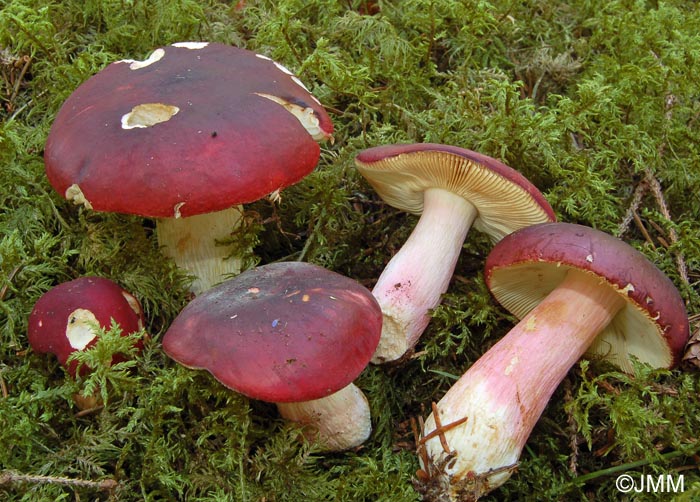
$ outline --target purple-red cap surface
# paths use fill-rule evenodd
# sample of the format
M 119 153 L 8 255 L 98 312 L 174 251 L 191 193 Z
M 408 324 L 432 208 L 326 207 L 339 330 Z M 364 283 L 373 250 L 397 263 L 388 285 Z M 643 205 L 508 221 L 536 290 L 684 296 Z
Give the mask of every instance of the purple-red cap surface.
M 352 279 L 315 265 L 301 262 L 283 262 L 261 266 L 247 271 L 204 292 L 187 305 L 172 324 L 163 339 L 163 348 L 171 358 L 189 368 L 207 370 L 223 384 L 251 398 L 274 402 L 301 402 L 325 397 L 350 384 L 367 365 L 378 343 L 381 331 L 382 316 L 380 308 L 370 291 Z
M 62 106 L 51 128 L 45 148 L 46 173 L 51 184 L 61 195 L 94 210 L 136 214 L 149 217 L 182 217 L 216 211 L 256 200 L 299 181 L 314 169 L 321 154 L 317 140 L 331 137 L 333 126 L 323 107 L 291 72 L 268 58 L 243 49 L 216 43 L 191 42 L 175 44 L 155 50 L 145 61 L 124 60 L 112 63 L 78 87 Z
M 95 324 L 108 330 L 113 320 L 121 327 L 123 336 L 142 330 L 144 323 L 143 311 L 140 304 L 136 298 L 111 280 L 104 278 L 87 276 L 60 284 L 47 291 L 36 303 L 30 315 L 28 323 L 28 338 L 33 350 L 39 353 L 53 353 L 72 376 L 76 376 L 77 363 L 66 364 L 71 353 L 90 347 L 97 341 L 97 335 L 94 328 Z

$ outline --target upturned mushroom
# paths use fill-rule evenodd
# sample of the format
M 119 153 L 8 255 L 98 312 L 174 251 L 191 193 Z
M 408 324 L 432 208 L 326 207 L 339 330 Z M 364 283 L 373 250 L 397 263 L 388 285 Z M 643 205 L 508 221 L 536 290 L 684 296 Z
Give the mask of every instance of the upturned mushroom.
M 186 42 L 157 49 L 144 61 L 126 60 L 114 62 L 79 86 L 61 107 L 51 128 L 45 147 L 45 169 L 51 185 L 65 198 L 90 209 L 140 215 L 157 219 L 157 237 L 165 253 L 196 278 L 191 287 L 195 294 L 240 271 L 240 261 L 225 247 L 216 242 L 227 239 L 239 223 L 241 205 L 261 199 L 301 180 L 316 167 L 321 153 L 318 142 L 332 137 L 333 125 L 321 104 L 289 70 L 265 56 L 219 43 Z
M 177 317 L 163 337 L 163 348 L 171 358 L 188 368 L 208 370 L 221 384 L 250 398 L 275 403 L 283 417 L 307 426 L 308 437 L 317 441 L 328 450 L 342 450 L 358 446 L 370 436 L 371 420 L 367 398 L 353 382 L 367 365 L 378 342 L 381 331 L 381 311 L 370 291 L 351 279 L 318 266 L 301 262 L 284 262 L 265 265 L 249 270 L 206 291 L 189 303 Z
M 359 171 L 387 203 L 401 210 L 420 215 L 419 220 L 406 242 L 387 264 L 372 290 L 382 309 L 384 316 L 382 335 L 372 363 L 382 363 L 399 359 L 415 346 L 430 321 L 430 311 L 439 305 L 442 296 L 447 289 L 466 237 L 471 227 L 486 233 L 494 243 L 515 230 L 526 226 L 555 220 L 554 212 L 541 193 L 520 173 L 497 160 L 476 152 L 453 146 L 426 143 L 387 145 L 368 149 L 357 155 L 355 162 Z
M 28 322 L 28 340 L 33 350 L 38 353 L 50 353 L 55 355 L 60 363 L 72 377 L 85 374 L 90 370 L 85 365 L 79 369 L 76 361 L 67 362 L 73 352 L 84 350 L 94 345 L 98 338 L 97 328 L 110 329 L 113 320 L 122 329 L 121 335 L 125 336 L 142 330 L 144 326 L 143 310 L 138 300 L 131 294 L 109 279 L 98 277 L 86 276 L 55 286 L 39 298 L 30 314 Z M 76 396 L 76 404 L 83 409 L 96 401 Z M 117 354 L 113 357 L 113 363 L 124 359 L 123 355 Z M 143 344 L 139 341 L 135 347 L 141 348 Z
M 585 226 L 565 223 L 538 224 L 516 231 L 496 244 L 487 258 L 485 269 L 486 282 L 495 298 L 521 320 L 512 330 L 474 363 L 437 404 L 436 410 L 426 421 L 422 460 L 424 475 L 433 487 L 452 500 L 474 500 L 504 483 L 510 476 L 532 430 L 555 390 L 573 365 L 585 352 L 608 360 L 627 373 L 633 371 L 632 358 L 655 367 L 670 368 L 678 363 L 689 334 L 688 319 L 681 296 L 671 281 L 641 253 L 617 238 Z

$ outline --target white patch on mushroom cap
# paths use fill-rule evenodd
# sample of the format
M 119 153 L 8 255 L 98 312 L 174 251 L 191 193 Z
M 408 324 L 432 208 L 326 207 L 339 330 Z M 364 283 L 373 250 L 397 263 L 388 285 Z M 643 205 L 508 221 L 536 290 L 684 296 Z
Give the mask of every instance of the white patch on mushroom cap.
M 256 54 L 256 57 L 272 62 L 280 71 L 287 75 L 291 77 L 292 81 L 302 88 L 305 91 L 310 94 L 309 90 L 298 77 L 293 74 L 288 68 L 266 56 L 260 54 Z M 311 95 L 312 99 L 319 103 L 318 99 Z
M 138 325 L 139 329 L 143 329 L 143 324 L 141 320 L 142 313 L 142 309 L 137 299 L 132 295 L 126 291 L 122 290 L 121 293 L 127 302 L 138 318 Z
M 311 93 L 310 92 L 308 89 L 299 78 L 293 75 L 291 77 L 292 81 L 298 85 L 307 92 Z M 318 100 L 314 97 L 316 96 L 311 95 L 311 96 L 314 100 L 318 102 Z
M 281 105 L 296 117 L 312 138 L 318 141 L 325 140 L 327 136 L 319 125 L 319 121 L 312 107 L 305 108 L 273 95 L 262 93 L 254 93 L 257 95 L 270 100 Z
M 281 71 L 286 74 L 291 76 L 294 74 L 290 70 L 283 65 L 275 61 L 273 61 L 274 65 Z
M 83 350 L 91 341 L 95 339 L 97 335 L 94 328 L 99 325 L 96 317 L 91 311 L 79 308 L 72 312 L 68 317 L 66 329 L 66 336 L 71 346 L 77 350 Z
M 73 184 L 66 189 L 65 194 L 65 198 L 70 201 L 77 205 L 82 204 L 85 208 L 89 209 L 93 209 L 92 205 L 85 196 L 82 191 L 78 184 Z
M 280 203 L 282 198 L 281 195 L 281 189 L 279 188 L 267 195 L 268 200 L 269 200 L 274 203 Z
M 173 210 L 174 208 L 174 218 L 177 219 L 181 218 L 181 213 L 180 209 L 185 205 L 185 202 L 180 202 L 176 204 L 175 204 Z
M 131 70 L 135 70 L 143 68 L 148 66 L 160 60 L 165 54 L 164 49 L 158 48 L 151 53 L 148 58 L 142 61 L 131 59 L 125 59 L 116 62 L 119 63 L 130 63 L 129 67 Z
M 167 121 L 179 112 L 179 108 L 175 106 L 161 103 L 145 103 L 133 107 L 131 111 L 125 114 L 121 118 L 121 125 L 122 129 L 144 128 Z
M 180 42 L 176 43 L 173 43 L 172 46 L 180 48 L 184 48 L 196 50 L 197 49 L 201 49 L 209 45 L 209 42 Z

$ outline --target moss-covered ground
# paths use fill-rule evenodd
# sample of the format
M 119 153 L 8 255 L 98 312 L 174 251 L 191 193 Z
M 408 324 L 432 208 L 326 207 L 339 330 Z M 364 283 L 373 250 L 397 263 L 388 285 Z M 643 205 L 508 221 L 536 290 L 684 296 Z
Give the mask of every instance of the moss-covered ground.
M 692 330 L 697 334 L 700 311 L 700 13 L 697 2 L 625 0 L 345 0 L 216 1 L 212 0 L 3 0 L 0 25 L 0 499 L 18 501 L 90 500 L 373 501 L 414 501 L 420 498 L 411 483 L 418 465 L 410 419 L 425 415 L 461 373 L 514 324 L 514 319 L 491 299 L 483 281 L 482 266 L 491 245 L 475 231 L 469 235 L 449 290 L 411 360 L 398 367 L 369 367 L 357 382 L 369 397 L 374 418 L 373 437 L 357 451 L 323 455 L 302 440 L 299 429 L 279 419 L 274 406 L 245 399 L 220 386 L 208 373 L 182 369 L 162 353 L 159 340 L 187 299 L 187 278 L 159 254 L 152 222 L 131 216 L 90 212 L 69 204 L 51 188 L 45 176 L 42 154 L 48 130 L 60 105 L 78 85 L 113 60 L 145 57 L 156 47 L 178 41 L 220 41 L 266 54 L 293 70 L 329 110 L 336 128 L 334 145 L 325 145 L 315 173 L 283 192 L 281 202 L 262 201 L 246 207 L 247 224 L 238 236 L 250 250 L 247 265 L 299 259 L 320 264 L 371 286 L 417 220 L 384 204 L 354 169 L 353 158 L 363 148 L 394 142 L 437 142 L 457 145 L 495 156 L 524 173 L 542 190 L 561 220 L 589 225 L 616 235 L 643 252 L 673 279 L 686 302 Z M 683 476 L 685 492 L 677 500 L 700 499 L 700 375 L 691 363 L 670 371 L 640 367 L 629 377 L 594 359 L 573 367 L 528 441 L 517 473 L 487 500 L 621 500 L 614 480 L 618 474 Z M 32 352 L 27 343 L 27 317 L 40 295 L 59 282 L 90 274 L 110 277 L 142 300 L 151 337 L 143 353 L 128 362 L 109 367 L 110 354 L 125 347 L 112 330 L 85 358 L 98 369 L 84 381 L 73 382 L 53 358 Z M 105 406 L 90 413 L 78 412 L 71 395 L 100 388 Z M 672 493 L 636 493 L 629 500 L 669 500 Z

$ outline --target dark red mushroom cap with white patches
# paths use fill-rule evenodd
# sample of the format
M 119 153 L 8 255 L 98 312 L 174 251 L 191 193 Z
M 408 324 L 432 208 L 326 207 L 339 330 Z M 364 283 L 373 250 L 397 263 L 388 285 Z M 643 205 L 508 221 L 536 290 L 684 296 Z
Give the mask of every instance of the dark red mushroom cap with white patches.
M 473 225 L 476 229 L 489 235 L 494 242 L 516 229 L 538 223 L 557 220 L 554 211 L 539 190 L 518 171 L 489 156 L 456 146 L 428 143 L 383 145 L 367 149 L 359 153 L 355 159 L 357 168 L 384 200 L 396 208 L 418 215 L 423 212 L 423 192 L 430 188 L 440 188 L 461 196 L 475 207 L 478 213 Z
M 578 269 L 598 276 L 602 283 L 615 289 L 626 301 L 625 305 L 598 337 L 588 352 L 608 359 L 625 371 L 633 370 L 628 356 L 633 356 L 655 367 L 671 367 L 678 363 L 689 334 L 688 318 L 682 298 L 671 280 L 641 253 L 622 241 L 606 233 L 584 226 L 567 223 L 544 223 L 519 230 L 506 237 L 493 248 L 486 261 L 485 268 L 486 282 L 494 296 L 503 306 L 519 318 L 523 318 L 561 282 L 569 269 Z
M 46 173 L 52 186 L 65 197 L 92 209 L 159 217 L 187 216 L 216 211 L 255 200 L 297 182 L 313 170 L 320 156 L 319 140 L 331 137 L 333 126 L 323 107 L 288 70 L 268 58 L 246 50 L 215 43 L 180 43 L 158 49 L 145 61 L 126 60 L 113 63 L 83 83 L 63 104 L 51 128 L 45 148 Z
M 98 277 L 83 277 L 57 285 L 42 295 L 35 305 L 29 317 L 28 326 L 28 340 L 35 353 L 53 353 L 72 376 L 76 375 L 76 363 L 66 366 L 67 360 L 71 353 L 85 349 L 97 342 L 97 336 L 94 330 L 95 325 L 109 330 L 113 319 L 121 328 L 123 336 L 142 330 L 144 323 L 143 311 L 140 304 L 136 298 L 109 279 Z
M 286 262 L 265 265 L 245 272 L 205 292 L 189 303 L 177 317 L 163 338 L 163 348 L 171 358 L 189 368 L 207 370 L 224 385 L 252 398 L 278 403 L 308 401 L 328 396 L 351 383 L 367 365 L 378 343 L 382 319 L 381 311 L 371 292 L 354 280 L 312 264 L 300 262 Z

